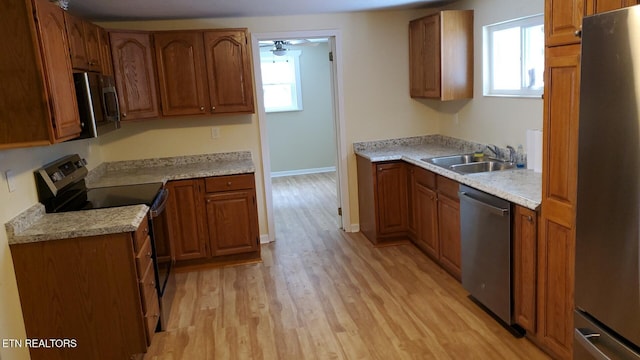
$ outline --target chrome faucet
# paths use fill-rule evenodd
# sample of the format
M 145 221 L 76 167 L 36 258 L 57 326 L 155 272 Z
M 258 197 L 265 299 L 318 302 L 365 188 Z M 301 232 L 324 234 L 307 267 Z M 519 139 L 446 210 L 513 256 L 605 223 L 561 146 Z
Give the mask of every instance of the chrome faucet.
M 500 158 L 500 152 L 499 148 L 495 145 L 489 144 L 490 145 L 486 145 L 486 149 L 493 153 L 496 158 Z
M 509 151 L 509 161 L 513 163 L 517 162 L 516 161 L 516 151 L 512 146 L 508 145 L 506 146 Z

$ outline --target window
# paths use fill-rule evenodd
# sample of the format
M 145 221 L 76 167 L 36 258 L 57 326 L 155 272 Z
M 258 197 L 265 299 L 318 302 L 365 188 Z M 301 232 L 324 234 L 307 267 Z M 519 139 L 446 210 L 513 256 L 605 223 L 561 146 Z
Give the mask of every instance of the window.
M 297 111 L 302 110 L 302 102 L 299 63 L 300 51 L 292 50 L 287 50 L 286 55 L 277 56 L 269 52 L 263 52 L 260 57 L 265 108 L 266 112 L 274 112 Z
M 544 51 L 544 41 L 543 14 L 486 26 L 483 27 L 484 39 L 484 96 L 503 96 L 540 97 L 543 91 Z

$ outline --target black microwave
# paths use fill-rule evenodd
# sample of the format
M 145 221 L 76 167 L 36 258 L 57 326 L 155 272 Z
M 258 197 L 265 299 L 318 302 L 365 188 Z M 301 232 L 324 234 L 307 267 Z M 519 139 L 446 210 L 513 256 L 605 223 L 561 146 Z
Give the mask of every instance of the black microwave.
M 73 74 L 74 80 L 80 120 L 81 121 L 82 131 L 78 139 L 97 137 L 103 134 L 120 128 L 120 114 L 117 94 L 113 77 L 91 72 L 79 72 Z

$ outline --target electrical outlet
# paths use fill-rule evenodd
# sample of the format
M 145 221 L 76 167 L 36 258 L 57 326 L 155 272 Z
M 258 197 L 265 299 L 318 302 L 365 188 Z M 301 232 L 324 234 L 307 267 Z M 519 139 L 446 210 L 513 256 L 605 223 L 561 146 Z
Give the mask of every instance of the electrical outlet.
M 212 127 L 211 130 L 211 139 L 216 139 L 220 138 L 220 128 L 218 127 Z
M 15 176 L 12 170 L 7 170 L 6 172 L 5 170 L 5 175 L 8 187 L 9 192 L 13 192 L 16 190 L 17 184 L 16 186 Z

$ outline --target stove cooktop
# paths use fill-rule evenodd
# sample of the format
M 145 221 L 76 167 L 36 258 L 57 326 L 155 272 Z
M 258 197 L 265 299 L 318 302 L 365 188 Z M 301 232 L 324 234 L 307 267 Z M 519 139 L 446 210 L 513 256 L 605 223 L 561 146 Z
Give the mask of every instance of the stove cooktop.
M 87 189 L 83 195 L 79 196 L 77 201 L 74 201 L 59 209 L 58 212 L 62 212 L 105 208 L 134 205 L 142 204 L 151 206 L 163 185 L 162 183 L 149 183 L 143 184 L 117 186 Z

